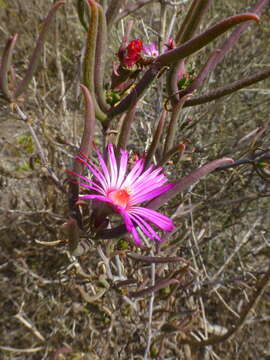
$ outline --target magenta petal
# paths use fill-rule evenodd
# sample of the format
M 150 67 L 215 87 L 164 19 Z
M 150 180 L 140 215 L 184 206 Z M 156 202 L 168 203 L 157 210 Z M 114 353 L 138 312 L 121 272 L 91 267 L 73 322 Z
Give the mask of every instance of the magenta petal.
M 66 171 L 68 174 L 73 175 L 86 181 L 89 183 L 93 183 L 92 180 L 84 176 L 78 174 L 72 171 Z
M 76 159 L 81 162 L 88 167 L 88 168 L 91 172 L 101 184 L 103 187 L 104 188 L 108 187 L 108 185 L 106 180 L 104 176 L 98 168 L 96 168 L 94 164 L 90 164 L 83 159 L 78 157 Z
M 122 216 L 124 220 L 126 228 L 128 232 L 131 232 L 133 227 L 135 226 L 133 225 L 131 220 L 128 214 L 128 212 L 121 208 L 120 207 L 119 212 Z
M 135 244 L 139 246 L 143 244 L 142 243 L 137 231 L 135 228 L 127 211 L 123 210 L 122 210 L 120 211 L 119 211 L 123 217 L 127 231 L 131 233 L 132 233 L 134 240 Z
M 131 204 L 133 205 L 147 201 L 149 201 L 158 196 L 162 194 L 170 189 L 175 185 L 173 184 L 167 184 L 165 185 L 153 190 L 143 192 L 143 191 L 136 194 L 132 197 Z
M 153 210 L 141 207 L 132 207 L 132 211 L 129 212 L 132 214 L 137 214 L 142 217 L 150 221 L 158 227 L 165 231 L 170 232 L 174 229 L 174 225 L 171 219 Z
M 108 187 L 112 186 L 111 185 L 111 180 L 107 166 L 103 158 L 98 150 L 96 150 L 97 156 L 98 154 L 98 159 L 101 166 L 102 170 L 107 182 Z
M 88 182 L 88 183 L 92 185 L 90 185 L 82 183 L 78 183 L 79 185 L 91 190 L 99 192 L 104 195 L 105 195 L 105 191 L 104 191 L 103 187 L 100 186 L 94 182 L 90 179 L 84 176 L 78 174 L 72 171 L 68 171 L 69 174 L 74 175 L 79 178 L 83 179 L 83 180 Z
M 145 160 L 141 159 L 137 161 L 130 172 L 127 176 L 125 180 L 122 185 L 122 187 L 128 187 L 132 185 L 136 180 L 138 176 L 142 173 L 144 165 L 144 161 Z
M 145 222 L 143 218 L 138 216 L 137 214 L 134 214 L 130 216 L 133 221 L 138 224 L 138 225 L 145 234 L 152 240 L 157 239 L 160 243 L 162 240 L 150 225 L 146 222 Z
M 155 179 L 155 181 L 157 180 L 158 176 L 158 175 L 162 169 L 160 168 L 158 168 L 152 171 L 153 167 L 150 167 L 134 181 L 133 185 L 137 187 L 138 186 L 145 183 L 145 182 L 150 180 L 151 179 Z M 167 178 L 163 175 L 162 174 L 162 178 L 166 179 Z
M 134 241 L 137 246 L 141 246 L 142 244 L 142 242 L 135 227 L 133 225 L 133 228 L 131 230 L 134 240 Z
M 91 195 L 81 195 L 78 197 L 82 198 L 94 200 L 108 203 L 113 205 L 113 203 L 110 199 L 105 196 L 99 195 L 95 195 L 89 194 Z
M 90 194 L 80 195 L 80 198 L 108 203 L 114 211 L 122 216 L 127 231 L 132 234 L 136 245 L 141 245 L 140 233 L 139 228 L 144 235 L 153 240 L 162 241 L 150 223 L 161 229 L 167 231 L 172 231 L 174 227 L 173 223 L 171 219 L 153 210 L 136 205 L 154 199 L 172 188 L 175 184 L 164 184 L 168 181 L 166 177 L 162 172 L 162 168 L 155 168 L 152 164 L 144 171 L 144 159 L 137 160 L 130 171 L 127 171 L 129 155 L 127 151 L 120 149 L 120 158 L 118 163 L 115 154 L 113 145 L 109 144 L 107 148 L 108 166 L 99 151 L 96 149 L 99 165 L 97 165 L 82 154 L 78 159 L 86 166 L 94 177 L 94 181 L 88 177 L 70 172 L 70 174 L 84 180 L 81 186 L 91 191 Z
M 118 175 L 117 162 L 116 160 L 114 151 L 113 146 L 114 145 L 110 144 L 108 146 L 109 157 L 109 161 L 111 174 L 111 186 L 116 186 L 117 184 Z
M 119 188 L 121 187 L 124 180 L 125 175 L 127 170 L 128 156 L 128 152 L 125 150 L 120 149 L 121 156 L 120 160 L 119 173 L 117 183 L 117 187 Z
M 105 192 L 101 187 L 94 183 L 91 185 L 86 184 L 82 183 L 79 184 L 79 185 L 87 189 L 98 192 L 99 193 L 104 196 L 106 196 L 106 193 Z
M 143 45 L 143 50 L 144 54 L 150 57 L 157 57 L 159 54 L 159 52 L 155 43 L 153 42 L 148 44 Z

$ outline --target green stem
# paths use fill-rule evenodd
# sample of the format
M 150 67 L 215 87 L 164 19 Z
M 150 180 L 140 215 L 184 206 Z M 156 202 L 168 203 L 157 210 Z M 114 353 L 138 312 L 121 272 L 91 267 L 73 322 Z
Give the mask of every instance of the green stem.
M 98 11 L 98 28 L 96 44 L 95 63 L 95 72 L 94 76 L 95 90 L 97 101 L 102 111 L 106 113 L 110 108 L 106 101 L 104 89 L 103 85 L 104 79 L 104 73 L 106 56 L 107 48 L 107 29 L 106 18 L 102 7 L 97 3 Z
M 86 49 L 84 61 L 83 78 L 83 83 L 88 89 L 92 97 L 94 103 L 95 109 L 96 118 L 102 122 L 105 122 L 107 119 L 106 115 L 102 111 L 97 103 L 95 95 L 94 75 L 95 71 L 95 61 L 96 45 L 98 28 L 98 24 L 99 16 L 97 3 L 93 0 L 86 0 L 89 6 L 89 16 L 90 20 L 88 32 L 87 37 Z
M 0 91 L 3 93 L 1 94 L 7 101 L 11 101 L 12 96 L 10 93 L 8 86 L 8 72 L 10 68 L 11 64 L 12 57 L 13 51 L 17 38 L 17 34 L 15 34 L 15 35 L 9 38 L 6 45 L 1 61 L 0 70 Z

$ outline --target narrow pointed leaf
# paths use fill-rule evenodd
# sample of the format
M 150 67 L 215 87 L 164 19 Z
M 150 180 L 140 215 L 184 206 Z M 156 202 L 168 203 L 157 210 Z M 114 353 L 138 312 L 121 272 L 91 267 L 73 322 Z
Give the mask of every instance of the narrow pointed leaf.
M 206 45 L 211 42 L 219 36 L 234 26 L 240 23 L 251 20 L 259 21 L 259 17 L 253 13 L 245 13 L 233 16 L 226 19 L 211 27 L 203 33 L 198 35 L 182 45 L 159 56 L 155 61 L 161 65 L 159 66 L 167 66 L 180 60 L 194 53 L 199 50 Z
M 84 154 L 86 157 L 89 156 L 93 139 L 96 120 L 95 117 L 94 106 L 93 101 L 90 94 L 88 90 L 85 86 L 81 84 L 80 86 L 83 92 L 85 100 L 85 117 L 83 134 L 78 154 Z M 80 162 L 74 159 L 73 166 L 73 170 L 70 174 L 69 181 L 70 179 L 69 192 L 69 204 L 70 208 L 71 216 L 77 219 L 78 223 L 81 224 L 81 215 L 78 208 L 75 203 L 78 199 L 79 193 L 79 185 L 78 176 L 72 174 L 81 175 L 83 171 L 84 165 Z
M 214 170 L 219 167 L 228 164 L 232 164 L 235 162 L 230 158 L 220 158 L 222 159 L 215 160 L 209 163 L 194 171 L 190 174 L 175 182 L 175 186 L 167 192 L 149 202 L 146 206 L 147 208 L 155 210 L 162 206 L 165 203 L 171 199 L 186 188 L 196 182 L 201 178 Z M 121 225 L 112 229 L 108 229 L 97 232 L 96 237 L 98 239 L 103 239 L 118 238 L 122 236 L 126 233 L 125 225 Z
M 218 167 L 227 164 L 232 164 L 234 161 L 230 158 L 220 158 L 222 159 L 215 160 L 209 163 L 194 171 L 190 174 L 175 182 L 175 186 L 165 193 L 156 198 L 148 203 L 145 207 L 152 209 L 157 209 L 165 203 L 170 200 L 186 188 L 197 182 L 201 178 L 214 170 Z
M 178 262 L 182 262 L 186 264 L 189 264 L 189 262 L 181 257 L 176 256 L 170 257 L 162 256 L 146 256 L 140 255 L 133 253 L 127 253 L 127 256 L 133 259 L 134 260 L 149 263 L 167 263 Z
M 145 162 L 145 168 L 149 165 L 156 151 L 158 146 L 160 143 L 161 136 L 162 136 L 165 123 L 168 112 L 164 109 L 162 112 L 161 116 L 154 134 L 153 137 L 149 150 L 148 150 Z
M 89 25 L 87 37 L 85 56 L 84 60 L 83 69 L 83 78 L 84 84 L 88 89 L 92 95 L 94 91 L 94 77 L 95 55 L 96 44 L 98 25 L 98 11 L 96 3 L 91 0 L 85 0 L 88 5 L 89 17 Z
M 137 100 L 135 97 L 132 102 L 129 110 L 123 120 L 122 126 L 121 128 L 117 146 L 118 153 L 120 150 L 121 149 L 125 149 L 127 145 L 131 129 L 132 122 L 133 122 L 136 111 Z
M 185 74 L 185 60 L 181 59 L 173 66 L 169 70 L 167 75 L 166 84 L 168 95 L 172 104 L 175 105 L 179 99 L 179 96 L 177 96 L 178 88 L 178 82 Z
M 85 2 L 85 0 L 77 0 L 77 11 L 79 19 L 82 25 L 86 31 L 88 31 L 88 27 L 87 23 L 85 19 L 86 16 L 84 16 L 88 13 L 88 23 L 89 21 L 89 14 L 87 10 L 86 8 L 87 6 Z
M 96 122 L 95 114 L 94 109 L 94 105 L 93 100 L 89 91 L 82 83 L 80 86 L 82 90 L 84 96 L 85 102 L 85 114 L 84 127 L 83 134 L 80 147 L 79 149 L 79 153 L 81 153 L 88 157 L 90 155 L 94 134 Z M 77 173 L 81 174 L 81 171 Z M 78 163 L 76 160 L 76 164 Z
M 97 3 L 98 11 L 98 26 L 96 46 L 95 59 L 95 66 L 94 79 L 95 91 L 97 102 L 101 110 L 106 113 L 109 110 L 109 106 L 106 101 L 103 83 L 104 81 L 104 74 L 105 64 L 107 49 L 107 29 L 106 18 L 102 7 Z
M 168 128 L 167 135 L 165 143 L 164 150 L 163 154 L 166 154 L 173 146 L 174 141 L 177 130 L 176 132 L 177 123 L 181 109 L 182 109 L 185 102 L 189 96 L 189 94 L 186 94 L 186 95 L 182 97 L 178 103 L 173 107 L 171 118 Z
M 245 78 L 241 80 L 238 80 L 229 84 L 208 92 L 206 94 L 189 99 L 185 102 L 184 107 L 193 106 L 202 104 L 218 99 L 222 97 L 230 94 L 242 88 L 244 88 L 267 78 L 270 76 L 270 67 L 269 67 L 264 70 L 260 72 L 255 73 L 255 74 Z
M 175 279 L 165 279 L 167 280 L 162 280 L 158 282 L 153 286 L 151 286 L 142 290 L 140 290 L 135 292 L 131 292 L 130 291 L 129 296 L 134 298 L 143 297 L 149 295 L 153 294 L 152 293 L 157 291 L 172 284 L 179 284 L 179 280 Z
M 84 126 L 82 138 L 78 153 L 79 154 L 83 154 L 87 157 L 90 155 L 91 151 L 96 121 L 95 117 L 94 106 L 93 101 L 88 89 L 84 85 L 80 84 L 85 100 L 85 113 Z M 81 162 L 74 160 L 73 171 L 75 173 L 81 175 L 83 171 L 84 166 Z M 75 179 L 77 183 L 78 181 L 77 176 Z
M 35 71 L 38 65 L 39 60 L 41 51 L 43 47 L 48 30 L 54 15 L 59 7 L 65 3 L 64 1 L 57 1 L 49 12 L 45 20 L 44 21 L 42 29 L 38 39 L 37 42 L 36 46 L 30 59 L 29 65 L 26 73 L 24 77 L 19 84 L 15 91 L 15 97 L 19 97 L 26 89 L 31 81 Z
M 3 97 L 7 100 L 11 100 L 12 96 L 9 90 L 8 85 L 8 72 L 10 68 L 12 59 L 13 51 L 17 38 L 17 34 L 15 34 L 15 35 L 9 38 L 7 42 L 2 56 L 0 68 L 0 90 L 2 93 Z
M 83 71 L 83 80 L 84 84 L 89 90 L 93 100 L 95 107 L 95 112 L 96 116 L 100 121 L 104 122 L 107 118 L 103 111 L 100 108 L 96 100 L 95 93 L 95 84 L 94 80 L 95 76 L 96 47 L 97 43 L 97 37 L 99 17 L 98 4 L 93 0 L 85 0 L 88 5 L 90 22 L 89 23 L 89 27 L 87 36 L 85 56 L 84 60 Z

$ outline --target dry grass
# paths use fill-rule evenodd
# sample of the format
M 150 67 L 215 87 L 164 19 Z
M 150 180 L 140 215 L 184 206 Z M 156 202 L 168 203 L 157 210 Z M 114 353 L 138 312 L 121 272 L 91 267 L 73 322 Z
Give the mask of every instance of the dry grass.
M 147 346 L 151 345 L 149 359 L 259 359 L 266 360 L 270 358 L 269 335 L 269 286 L 259 282 L 266 277 L 269 264 L 269 180 L 259 176 L 251 165 L 212 174 L 168 204 L 166 212 L 175 219 L 176 230 L 159 249 L 159 255 L 183 257 L 184 261 L 162 264 L 145 263 L 128 256 L 129 253 L 150 256 L 155 249 L 150 246 L 139 250 L 125 239 L 98 241 L 84 239 L 74 254 L 70 251 L 64 227 L 67 217 L 67 200 L 51 180 L 41 163 L 28 126 L 2 101 L 0 105 L 1 138 L 0 185 L 0 355 L 2 360 L 50 359 L 57 360 L 128 359 L 144 359 Z M 84 37 L 84 33 L 78 22 L 73 2 L 67 0 L 65 7 L 60 10 L 49 34 L 38 70 L 28 92 L 21 100 L 20 105 L 32 122 L 49 164 L 64 186 L 66 177 L 64 170 L 70 167 L 80 139 L 83 109 L 82 102 L 78 95 L 78 63 Z M 176 156 L 166 167 L 167 176 L 174 178 L 184 175 L 207 161 L 226 155 L 236 159 L 247 156 L 256 148 L 269 148 L 269 128 L 257 139 L 239 146 L 239 139 L 257 127 L 266 127 L 269 117 L 269 79 L 234 95 L 207 105 L 186 109 L 181 120 L 186 126 L 179 126 L 178 140 L 189 138 L 195 150 L 179 162 Z M 18 76 L 22 76 L 42 20 L 51 5 L 47 2 L 29 1 L 6 2 L 0 0 L 1 38 L 2 48 L 6 37 L 17 31 L 20 35 L 14 56 L 14 62 Z M 244 35 L 239 45 L 217 69 L 207 88 L 233 81 L 269 63 L 269 15 L 265 15 L 263 24 Z M 157 93 L 162 84 L 160 79 L 139 107 L 131 141 L 136 151 L 143 152 L 161 108 Z M 256 294 L 260 296 L 260 301 L 252 307 L 242 328 L 228 340 L 200 347 L 184 343 L 191 339 L 195 342 L 222 335 L 232 328 Z M 155 4 L 150 16 L 149 7 L 141 9 L 136 18 L 143 18 L 150 36 L 154 39 L 154 31 L 159 31 L 159 6 Z M 155 292 L 136 297 L 131 294 L 171 277 L 178 279 L 178 283 L 173 283 Z M 232 13 L 229 4 L 212 6 L 209 19 L 219 19 Z M 108 68 L 121 38 L 121 23 L 111 35 Z M 235 12 L 248 7 L 249 1 L 241 0 L 234 7 Z M 134 36 L 145 36 L 143 26 L 138 20 Z M 206 54 L 203 50 L 196 59 L 196 66 L 203 63 Z M 100 129 L 96 130 L 95 142 L 100 143 Z M 171 18 L 170 6 L 167 21 Z

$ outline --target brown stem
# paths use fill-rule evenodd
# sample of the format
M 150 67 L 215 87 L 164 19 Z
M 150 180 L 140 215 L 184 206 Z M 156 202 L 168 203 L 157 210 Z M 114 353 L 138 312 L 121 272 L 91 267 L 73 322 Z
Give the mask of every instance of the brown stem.
M 126 255 L 134 260 L 149 263 L 164 263 L 181 262 L 185 262 L 183 263 L 188 264 L 190 263 L 181 257 L 176 256 L 172 257 L 160 257 L 146 256 L 130 253 L 129 253 Z
M 137 100 L 136 97 L 134 97 L 129 110 L 123 120 L 122 126 L 121 128 L 117 146 L 117 150 L 119 153 L 120 149 L 125 149 L 127 145 L 131 129 L 131 125 L 134 119 L 134 118 L 136 111 Z
M 163 133 L 163 130 L 168 112 L 164 109 L 162 112 L 158 125 L 153 136 L 153 138 L 145 160 L 145 169 L 149 165 L 153 157 L 160 142 L 161 137 Z
M 178 159 L 178 163 L 180 161 L 183 154 L 186 148 L 185 144 L 181 143 L 182 144 L 178 144 L 169 150 L 163 157 L 158 164 L 158 166 L 164 166 L 165 163 L 174 155 L 178 153 L 180 159 Z
M 164 148 L 163 155 L 163 156 L 172 148 L 173 144 L 175 138 L 176 130 L 177 123 L 181 109 L 182 109 L 185 102 L 190 95 L 188 94 L 186 94 L 186 95 L 182 97 L 178 103 L 173 107 L 171 118 L 168 128 L 167 135 Z
M 167 279 L 158 282 L 154 285 L 142 290 L 134 292 L 130 292 L 129 295 L 129 296 L 134 298 L 143 297 L 149 295 L 153 294 L 152 293 L 157 291 L 172 284 L 179 284 L 179 281 L 176 279 Z

